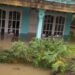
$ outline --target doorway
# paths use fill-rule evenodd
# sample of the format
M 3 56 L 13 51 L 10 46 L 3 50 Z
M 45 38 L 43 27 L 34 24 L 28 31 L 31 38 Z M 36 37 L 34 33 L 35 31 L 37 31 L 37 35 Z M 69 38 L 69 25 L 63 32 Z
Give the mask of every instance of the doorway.
M 29 30 L 29 38 L 34 38 L 36 35 L 37 26 L 38 22 L 38 13 L 37 9 L 33 8 L 31 8 L 30 13 L 30 17 Z

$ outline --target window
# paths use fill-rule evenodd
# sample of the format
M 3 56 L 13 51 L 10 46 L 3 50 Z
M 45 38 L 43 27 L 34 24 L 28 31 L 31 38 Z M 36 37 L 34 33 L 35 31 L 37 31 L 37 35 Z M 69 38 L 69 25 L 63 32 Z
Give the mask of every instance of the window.
M 54 35 L 57 35 L 62 36 L 63 34 L 65 21 L 65 17 L 59 16 L 56 17 L 56 22 L 55 26 Z
M 10 32 L 14 33 L 15 36 L 19 36 L 19 32 L 20 22 L 20 13 L 15 11 L 10 11 L 9 13 L 8 26 L 8 33 L 12 33 Z
M 43 29 L 43 33 L 46 37 L 51 36 L 52 32 L 52 28 L 53 22 L 54 17 L 50 15 L 45 15 L 44 24 Z
M 6 13 L 6 11 L 0 9 L 0 38 L 3 39 L 4 37 L 5 25 Z
M 3 39 L 6 33 L 6 35 L 12 33 L 14 34 L 14 36 L 18 37 L 19 35 L 20 24 L 21 18 L 21 13 L 18 11 L 4 10 L 0 9 L 0 40 L 2 37 Z
M 63 35 L 63 34 L 65 22 L 65 16 L 57 15 L 46 14 L 44 18 L 43 30 L 42 35 L 43 36 L 47 37 L 50 36 L 58 36 L 56 35 L 61 36 Z

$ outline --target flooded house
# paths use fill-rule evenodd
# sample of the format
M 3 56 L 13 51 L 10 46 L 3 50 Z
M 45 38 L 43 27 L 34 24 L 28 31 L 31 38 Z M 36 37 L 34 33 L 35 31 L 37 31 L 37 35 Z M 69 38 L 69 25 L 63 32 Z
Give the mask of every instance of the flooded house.
M 3 40 L 6 38 L 11 37 L 13 37 L 15 39 L 30 39 L 34 37 L 38 38 L 47 37 L 54 36 L 58 36 L 56 35 L 64 37 L 66 40 L 68 37 L 70 32 L 70 28 L 71 24 L 72 16 L 75 12 L 75 1 L 73 0 L 0 0 L 0 39 Z

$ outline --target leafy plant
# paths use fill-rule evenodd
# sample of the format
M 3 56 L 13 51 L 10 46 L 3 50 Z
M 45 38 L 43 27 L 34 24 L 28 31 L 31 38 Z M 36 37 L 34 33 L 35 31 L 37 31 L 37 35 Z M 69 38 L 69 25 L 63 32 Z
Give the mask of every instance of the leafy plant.
M 9 52 L 13 53 L 10 55 L 14 56 L 14 58 L 18 59 L 19 60 L 26 61 L 26 54 L 27 46 L 24 42 L 18 41 L 19 42 L 15 42 L 12 44 L 11 51 Z M 14 55 L 12 55 L 12 54 L 13 54 Z
M 8 50 L 7 50 L 0 52 L 0 61 L 5 62 L 17 63 L 18 62 L 25 62 L 26 60 L 26 49 L 27 47 L 24 42 L 18 41 L 19 42 L 15 42 L 11 45 L 13 46 Z
M 7 62 L 8 60 L 7 61 L 9 53 L 6 51 L 0 51 L 0 62 Z
M 26 62 L 34 64 L 36 66 L 44 67 L 52 69 L 53 72 L 57 72 L 64 73 L 66 70 L 68 66 L 69 68 L 68 64 L 69 64 L 68 60 L 72 59 L 70 58 L 69 58 L 71 51 L 70 49 L 66 44 L 63 39 L 57 38 L 45 38 L 43 39 L 33 39 L 33 40 L 28 43 L 30 44 L 25 44 L 25 43 L 21 41 L 15 42 L 13 43 L 11 48 L 9 50 L 5 51 L 1 51 L 0 54 L 0 62 L 10 62 L 14 63 L 15 62 L 20 63 L 24 62 L 22 63 L 26 63 Z
M 71 31 L 69 35 L 69 39 L 67 40 L 71 41 L 75 41 L 75 35 L 73 31 Z
M 50 38 L 52 39 L 48 38 L 44 38 L 46 39 L 39 39 L 41 40 L 36 39 L 30 42 L 29 45 L 29 50 L 27 50 L 31 52 L 28 54 L 31 54 L 30 58 L 31 56 L 32 58 L 33 61 L 32 61 L 36 67 L 37 66 L 50 67 L 51 68 L 55 71 L 56 71 L 60 70 L 58 71 L 63 72 L 65 71 L 65 67 L 67 66 L 67 63 L 66 63 L 69 52 L 66 45 L 65 44 L 63 40 L 62 38 L 62 40 L 60 39 Z M 59 63 L 59 61 L 61 62 L 63 63 Z

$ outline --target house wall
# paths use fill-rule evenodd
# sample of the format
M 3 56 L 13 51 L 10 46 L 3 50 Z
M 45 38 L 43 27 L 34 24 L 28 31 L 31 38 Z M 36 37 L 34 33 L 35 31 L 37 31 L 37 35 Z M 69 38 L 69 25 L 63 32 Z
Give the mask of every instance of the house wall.
M 2 9 L 11 10 L 16 10 L 21 12 L 22 14 L 21 22 L 19 34 L 20 34 L 20 38 L 22 39 L 26 37 L 28 33 L 29 29 L 29 17 L 30 15 L 29 14 L 30 8 L 26 7 L 20 7 L 14 6 L 4 5 L 0 5 L 1 10 Z
M 22 20 L 20 32 L 20 38 L 23 39 L 27 38 L 29 30 L 29 23 L 30 15 L 29 14 L 30 8 L 23 8 Z
M 71 28 L 72 15 L 72 13 L 67 13 L 66 16 L 66 23 L 64 33 L 64 39 L 68 39 L 69 37 L 70 32 Z
M 20 33 L 19 31 L 20 35 L 20 38 L 23 39 L 27 38 L 27 37 L 29 30 L 29 23 L 30 19 L 29 21 L 30 17 L 30 8 L 26 7 L 20 7 L 14 6 L 0 5 L 0 8 L 7 9 L 11 9 L 15 10 L 13 9 L 18 10 L 22 12 L 22 17 L 21 22 Z M 66 21 L 64 33 L 64 38 L 68 38 L 68 36 L 70 32 L 70 28 L 72 15 L 71 13 L 67 13 L 55 12 L 51 12 L 50 10 L 50 13 L 55 14 L 60 14 L 58 13 L 63 14 L 66 16 Z

